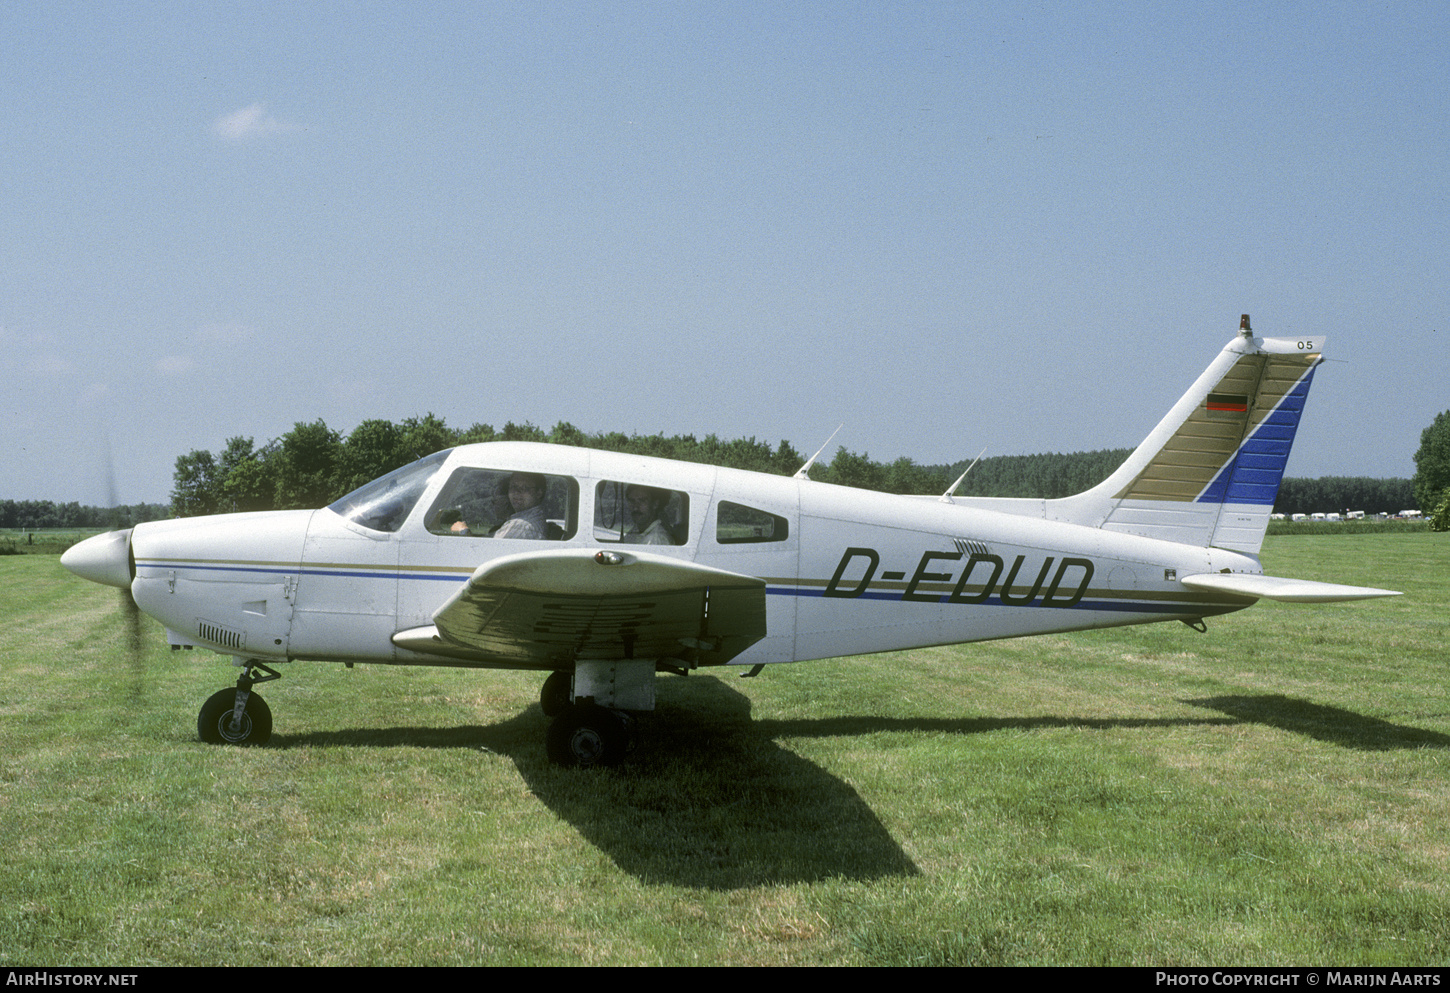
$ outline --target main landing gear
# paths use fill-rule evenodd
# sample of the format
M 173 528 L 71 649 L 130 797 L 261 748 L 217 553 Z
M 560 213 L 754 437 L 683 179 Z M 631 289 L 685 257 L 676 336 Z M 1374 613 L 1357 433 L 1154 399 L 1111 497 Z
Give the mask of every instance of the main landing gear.
M 260 696 L 251 692 L 252 685 L 281 678 L 280 673 L 253 659 L 237 663 L 243 666 L 243 674 L 238 678 L 235 689 L 220 690 L 205 701 L 198 716 L 198 735 L 201 741 L 211 744 L 228 744 L 241 746 L 264 745 L 269 741 L 272 729 L 272 718 L 269 707 Z
M 546 748 L 549 759 L 555 764 L 568 767 L 614 766 L 620 763 L 634 747 L 633 719 L 626 713 L 609 709 L 590 702 L 576 702 L 569 705 L 549 726 L 546 737 Z
M 543 713 L 553 719 L 546 733 L 546 752 L 551 762 L 566 767 L 614 766 L 623 761 L 636 745 L 635 719 L 617 706 L 641 709 L 653 709 L 654 662 L 639 664 L 632 661 L 612 664 L 580 663 L 573 672 L 556 671 L 548 677 L 541 690 L 540 701 Z

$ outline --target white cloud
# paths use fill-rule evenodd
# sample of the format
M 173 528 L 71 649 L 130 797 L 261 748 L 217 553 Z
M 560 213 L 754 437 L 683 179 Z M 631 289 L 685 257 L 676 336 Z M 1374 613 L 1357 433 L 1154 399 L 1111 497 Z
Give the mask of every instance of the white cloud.
M 212 126 L 213 134 L 224 141 L 239 143 L 287 130 L 288 126 L 269 114 L 264 103 L 257 102 L 228 114 L 222 115 L 214 120 Z
M 325 385 L 325 393 L 333 404 L 354 405 L 375 403 L 380 394 L 380 388 L 376 379 L 367 377 L 336 379 Z
M 37 356 L 30 360 L 28 368 L 30 372 L 52 375 L 66 375 L 75 372 L 75 365 L 71 360 L 51 354 Z
M 165 375 L 182 375 L 191 371 L 196 367 L 196 362 L 188 356 L 173 356 L 162 357 L 155 365 L 156 372 Z
M 255 328 L 242 323 L 212 322 L 200 325 L 197 329 L 197 333 L 204 341 L 217 344 L 236 344 L 251 340 L 256 334 Z

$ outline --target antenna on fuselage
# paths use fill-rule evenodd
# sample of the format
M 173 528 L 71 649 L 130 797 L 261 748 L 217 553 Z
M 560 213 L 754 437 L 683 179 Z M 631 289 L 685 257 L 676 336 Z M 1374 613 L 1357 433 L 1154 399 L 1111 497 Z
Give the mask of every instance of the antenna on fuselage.
M 952 496 L 971 470 L 979 461 L 987 449 L 985 445 L 980 453 L 967 468 L 939 499 L 939 502 L 953 504 Z
M 809 469 L 839 431 L 844 425 L 843 421 L 826 441 L 794 475 L 793 478 L 802 479 L 809 479 Z

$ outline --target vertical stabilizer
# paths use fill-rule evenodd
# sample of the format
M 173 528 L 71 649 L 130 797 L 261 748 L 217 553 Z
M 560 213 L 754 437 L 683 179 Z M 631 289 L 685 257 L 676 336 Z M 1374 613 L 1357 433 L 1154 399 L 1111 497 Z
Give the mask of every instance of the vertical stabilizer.
M 1323 339 L 1253 338 L 1245 316 L 1240 334 L 1227 346 L 1127 461 L 1104 483 L 1078 496 L 1048 503 L 1047 517 L 1178 542 L 1256 553 L 1261 545 L 1316 366 L 1322 361 Z

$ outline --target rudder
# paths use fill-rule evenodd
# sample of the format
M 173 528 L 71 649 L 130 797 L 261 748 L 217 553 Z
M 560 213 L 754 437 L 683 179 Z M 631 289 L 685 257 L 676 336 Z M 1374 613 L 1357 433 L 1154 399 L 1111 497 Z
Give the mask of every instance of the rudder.
M 1260 548 L 1317 365 L 1322 361 L 1323 338 L 1283 339 L 1253 337 L 1245 315 L 1240 332 L 1123 465 L 1099 487 L 1060 502 L 1047 516 L 1143 536 L 1254 553 Z

